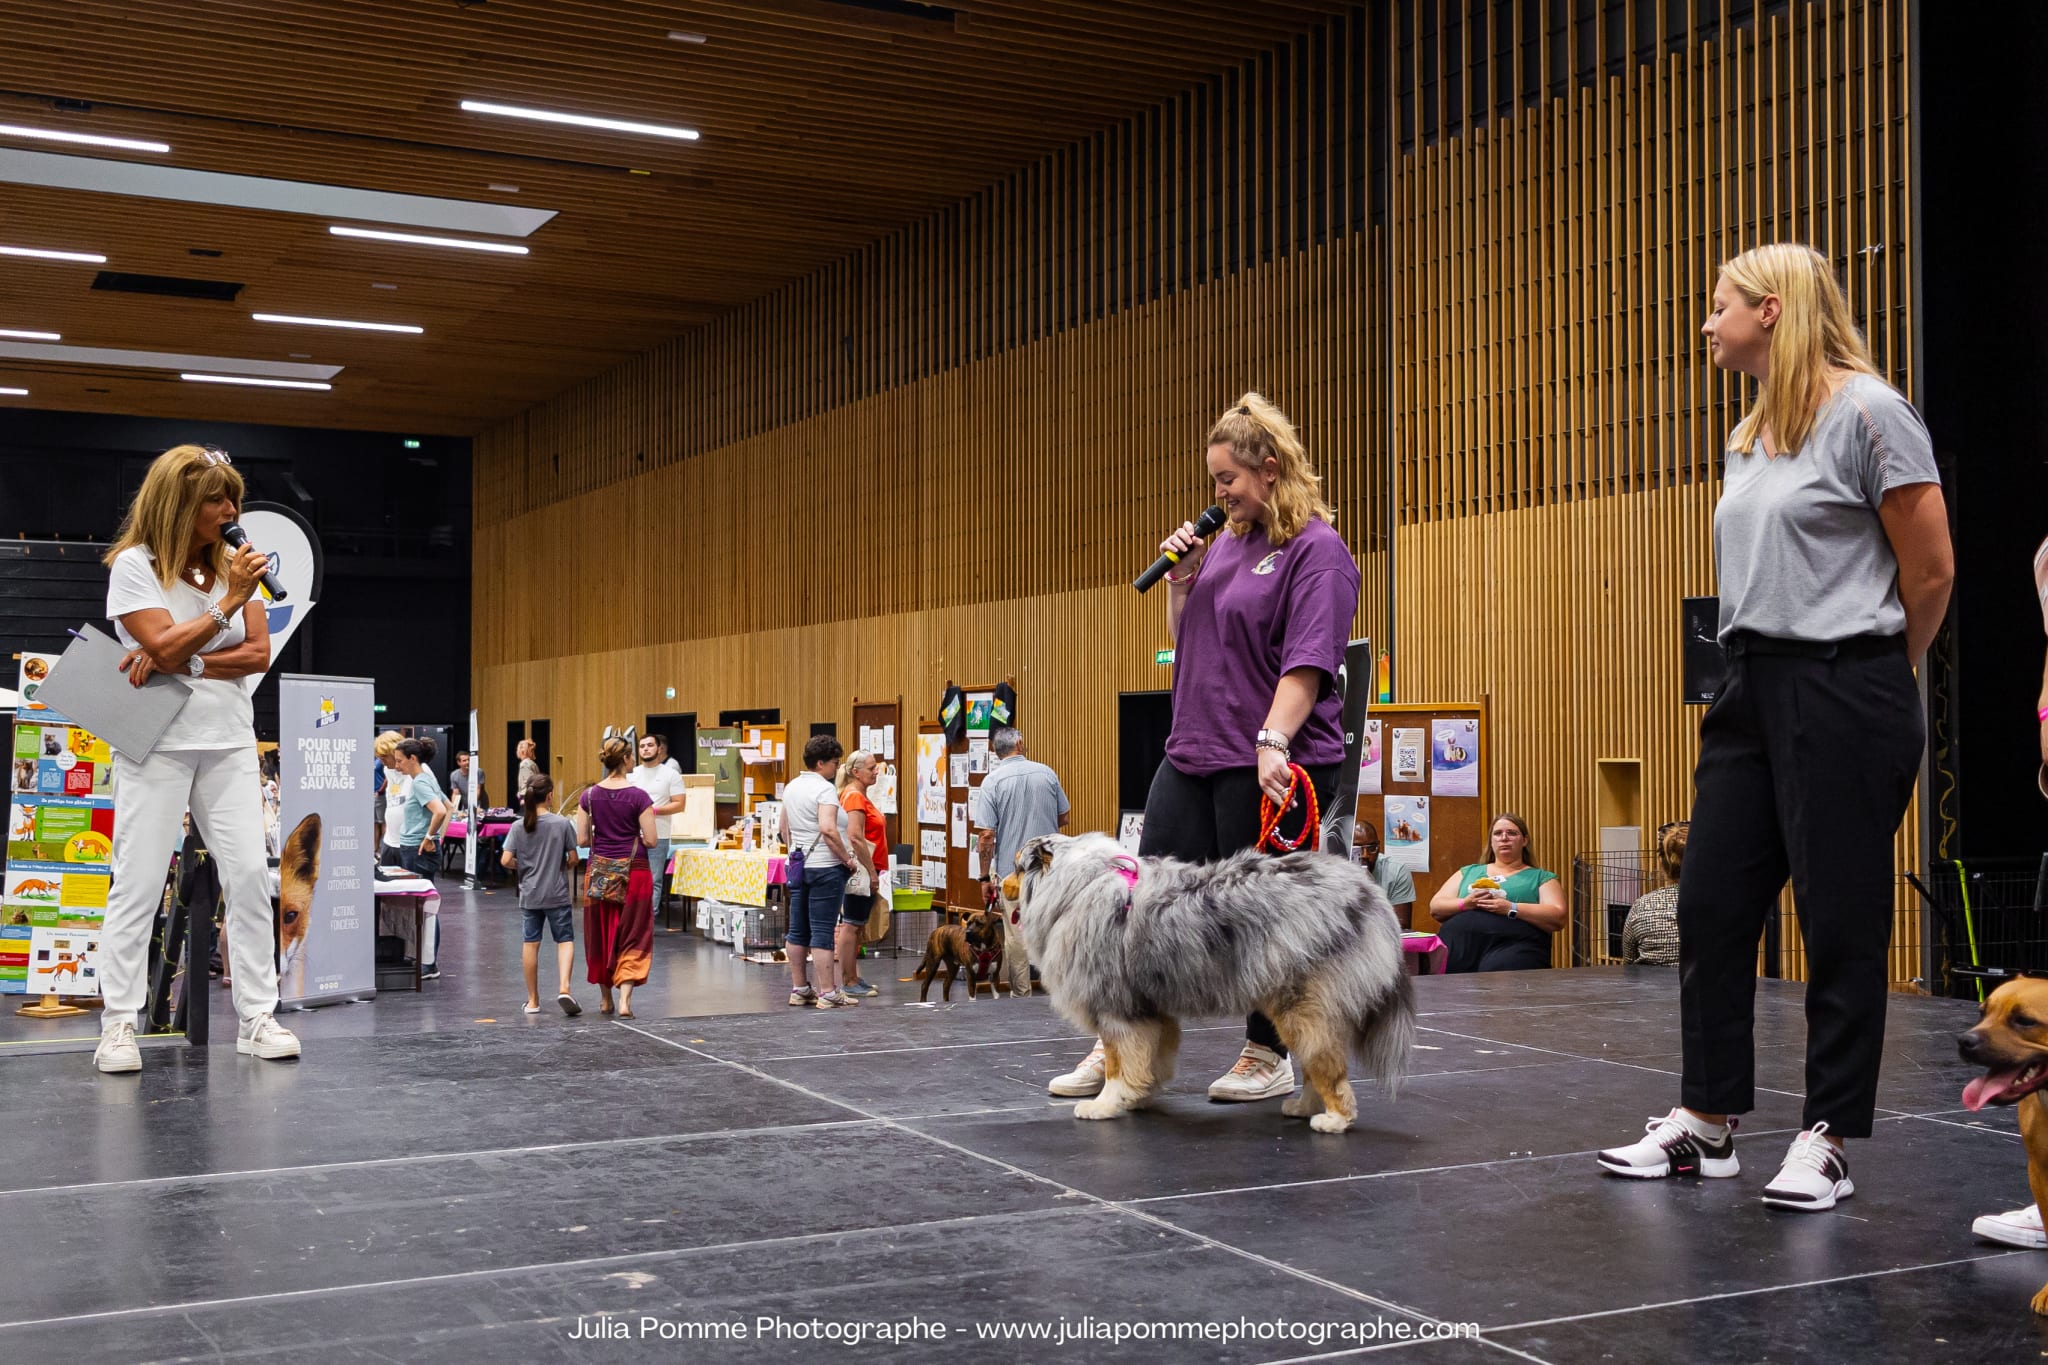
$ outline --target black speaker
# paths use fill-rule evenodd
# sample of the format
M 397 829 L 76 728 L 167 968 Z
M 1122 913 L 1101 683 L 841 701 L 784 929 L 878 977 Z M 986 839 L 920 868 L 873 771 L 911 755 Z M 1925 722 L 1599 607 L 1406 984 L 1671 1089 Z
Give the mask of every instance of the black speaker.
M 1711 704 L 1723 686 L 1727 670 L 1726 656 L 1718 641 L 1719 601 L 1717 596 L 1685 598 L 1681 601 L 1683 700 L 1686 705 Z

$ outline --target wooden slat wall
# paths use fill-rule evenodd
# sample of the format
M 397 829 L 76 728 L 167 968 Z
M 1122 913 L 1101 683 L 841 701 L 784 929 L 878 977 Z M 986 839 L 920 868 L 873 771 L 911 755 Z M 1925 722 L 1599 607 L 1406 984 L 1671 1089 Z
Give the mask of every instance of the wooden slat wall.
M 547 715 L 576 743 L 676 687 L 675 708 L 778 705 L 793 722 L 845 718 L 848 696 L 903 693 L 906 723 L 934 709 L 941 679 L 1016 675 L 1034 753 L 1060 768 L 1086 827 L 1115 819 L 1115 693 L 1164 685 L 1162 605 L 1124 587 L 1161 532 L 1202 502 L 1201 435 L 1242 387 L 1262 388 L 1300 421 L 1366 578 L 1357 631 L 1394 644 L 1398 700 L 1487 696 L 1494 724 L 1492 791 L 1527 818 L 1554 862 L 1592 844 L 1593 759 L 1641 758 L 1645 825 L 1685 813 L 1699 717 L 1679 706 L 1679 598 L 1712 590 L 1710 526 L 1724 434 L 1747 395 L 1710 367 L 1696 332 L 1717 262 L 1757 241 L 1801 236 L 1841 264 L 1882 366 L 1911 392 L 1904 0 L 1410 2 L 1357 9 L 490 433 L 477 443 L 475 691 L 486 717 Z M 1894 977 L 1917 975 L 1916 950 L 1901 938 Z

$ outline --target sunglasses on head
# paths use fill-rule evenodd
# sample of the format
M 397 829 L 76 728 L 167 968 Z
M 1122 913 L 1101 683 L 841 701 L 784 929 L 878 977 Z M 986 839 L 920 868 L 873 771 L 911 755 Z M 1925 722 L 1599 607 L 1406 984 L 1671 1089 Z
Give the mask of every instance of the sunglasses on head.
M 222 448 L 208 445 L 202 448 L 202 454 L 207 466 L 232 466 L 232 461 L 228 451 Z

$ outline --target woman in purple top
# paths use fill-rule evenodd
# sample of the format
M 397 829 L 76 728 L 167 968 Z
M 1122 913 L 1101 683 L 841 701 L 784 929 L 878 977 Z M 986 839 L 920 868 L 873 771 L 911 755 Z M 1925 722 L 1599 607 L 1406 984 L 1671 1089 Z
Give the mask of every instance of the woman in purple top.
M 629 781 L 625 772 L 633 751 L 625 740 L 614 735 L 604 741 L 599 755 L 606 776 L 586 790 L 573 811 L 578 841 L 592 852 L 585 891 L 585 951 L 588 979 L 602 988 L 602 1014 L 614 1013 L 613 988 L 618 987 L 617 1013 L 630 1019 L 632 988 L 647 981 L 652 952 L 652 876 L 646 851 L 656 843 L 652 799 Z
M 1260 394 L 1248 393 L 1216 422 L 1209 435 L 1205 462 L 1217 503 L 1228 513 L 1227 531 L 1206 549 L 1188 522 L 1160 546 L 1182 554 L 1176 572 L 1168 574 L 1167 627 L 1175 646 L 1172 731 L 1147 799 L 1140 854 L 1206 862 L 1252 847 L 1259 837 L 1261 796 L 1285 800 L 1291 761 L 1307 771 L 1320 805 L 1329 800 L 1344 753 L 1337 679 L 1357 608 L 1361 576 L 1323 498 L 1321 481 L 1288 417 Z M 1256 1012 L 1247 1020 L 1247 1042 L 1236 1065 L 1208 1089 L 1213 1101 L 1252 1101 L 1286 1095 L 1295 1088 L 1292 1065 L 1271 1021 Z M 1055 1095 L 1094 1095 L 1104 1084 L 1100 1045 L 1080 1067 L 1050 1084 Z M 1293 809 L 1282 828 L 1297 829 L 1306 812 Z

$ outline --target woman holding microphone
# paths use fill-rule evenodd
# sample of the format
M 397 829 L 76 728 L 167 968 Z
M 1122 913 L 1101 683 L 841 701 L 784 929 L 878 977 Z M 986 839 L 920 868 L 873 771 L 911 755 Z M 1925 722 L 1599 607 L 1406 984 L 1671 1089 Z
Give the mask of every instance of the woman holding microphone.
M 1206 546 L 1187 522 L 1160 546 L 1182 557 L 1168 575 L 1167 630 L 1175 646 L 1172 731 L 1148 795 L 1140 854 L 1207 863 L 1254 846 L 1260 838 L 1262 798 L 1287 803 L 1293 763 L 1307 771 L 1317 807 L 1329 799 L 1344 754 L 1340 699 L 1334 689 L 1357 608 L 1361 578 L 1299 437 L 1284 413 L 1255 391 L 1221 415 L 1209 432 L 1205 460 L 1216 503 L 1228 514 L 1227 528 Z M 1247 1021 L 1247 1041 L 1234 1067 L 1208 1088 L 1211 1100 L 1241 1103 L 1288 1095 L 1294 1088 L 1293 1068 L 1272 1021 L 1255 1012 Z M 1051 1094 L 1090 1096 L 1104 1088 L 1104 1056 L 1099 1044 L 1079 1068 L 1050 1082 Z M 1316 827 L 1305 809 L 1311 794 L 1297 791 L 1282 823 L 1285 829 Z
M 102 1038 L 93 1060 L 101 1072 L 139 1072 L 142 1063 L 134 1032 L 143 1002 L 150 935 L 168 866 L 182 839 L 182 818 L 188 810 L 216 865 L 226 909 L 226 948 L 239 1024 L 237 1052 L 272 1059 L 298 1057 L 300 1041 L 272 1018 L 278 1001 L 273 912 L 267 887 L 263 819 L 251 696 L 240 680 L 266 671 L 270 663 L 267 618 L 256 590 L 269 562 L 255 547 L 229 548 L 221 529 L 236 519 L 245 484 L 223 450 L 186 444 L 171 448 L 153 462 L 105 559 L 111 571 L 106 611 L 127 651 L 119 666 L 137 688 L 158 670 L 182 676 L 192 695 L 147 758 L 115 754 L 113 882 L 101 934 Z

